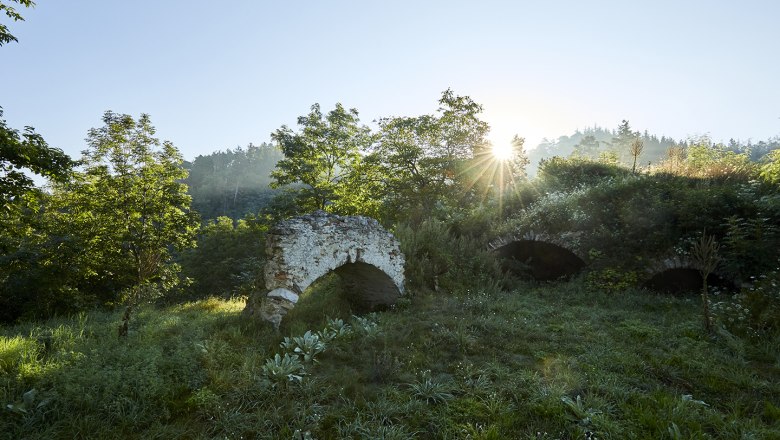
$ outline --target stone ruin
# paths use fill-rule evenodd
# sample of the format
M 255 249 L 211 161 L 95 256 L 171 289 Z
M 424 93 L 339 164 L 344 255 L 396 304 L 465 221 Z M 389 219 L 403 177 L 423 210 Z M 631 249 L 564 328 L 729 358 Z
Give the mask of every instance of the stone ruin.
M 694 261 L 686 257 L 675 255 L 671 257 L 656 260 L 649 263 L 646 268 L 646 273 L 649 278 L 644 285 L 649 289 L 657 292 L 677 294 L 696 292 L 701 290 L 703 283 L 700 271 L 700 266 Z M 735 289 L 741 284 L 717 270 L 708 275 L 707 282 L 708 286 L 712 286 L 729 289 Z
M 245 311 L 250 316 L 256 316 L 271 323 L 278 328 L 284 316 L 297 302 L 300 296 L 313 282 L 331 272 L 337 273 L 343 280 L 351 300 L 362 309 L 374 309 L 392 305 L 404 291 L 404 259 L 398 240 L 374 219 L 358 216 L 341 216 L 318 211 L 281 222 L 267 233 L 266 250 L 267 260 L 264 267 L 265 290 L 249 298 Z
M 587 258 L 579 249 L 579 233 L 567 233 L 556 235 L 539 234 L 532 231 L 524 234 L 515 234 L 499 237 L 489 243 L 489 247 L 496 252 L 502 263 L 504 270 L 519 276 L 527 276 L 537 280 L 553 280 L 570 277 L 576 274 L 586 266 L 585 262 Z

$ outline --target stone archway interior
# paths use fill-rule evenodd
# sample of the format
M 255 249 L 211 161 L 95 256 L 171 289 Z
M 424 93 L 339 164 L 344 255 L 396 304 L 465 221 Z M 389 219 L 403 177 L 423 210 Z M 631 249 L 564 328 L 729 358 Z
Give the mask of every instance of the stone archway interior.
M 495 249 L 503 260 L 502 264 L 504 270 L 521 277 L 528 277 L 538 280 L 552 280 L 569 277 L 577 273 L 585 267 L 585 262 L 571 251 L 559 245 L 537 240 L 517 240 Z
M 350 302 L 360 311 L 370 311 L 385 308 L 395 303 L 400 293 L 398 288 L 388 275 L 371 264 L 359 262 L 345 264 L 333 271 L 340 276 L 344 284 Z

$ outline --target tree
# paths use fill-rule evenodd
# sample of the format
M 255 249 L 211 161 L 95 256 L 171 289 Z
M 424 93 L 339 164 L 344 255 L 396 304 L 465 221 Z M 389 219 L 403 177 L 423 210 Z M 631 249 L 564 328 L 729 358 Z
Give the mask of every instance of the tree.
M 691 254 L 697 266 L 702 278 L 702 284 L 701 295 L 702 297 L 704 325 L 707 332 L 712 332 L 712 319 L 710 311 L 708 293 L 708 279 L 710 275 L 717 267 L 720 261 L 718 254 L 720 248 L 712 235 L 708 236 L 705 229 L 699 241 L 694 243 L 691 250 Z
M 15 201 L 18 201 L 21 196 L 34 188 L 34 183 L 31 177 L 25 173 L 25 169 L 48 178 L 59 181 L 63 181 L 67 179 L 73 164 L 70 158 L 59 149 L 49 147 L 40 134 L 36 133 L 32 127 L 27 126 L 21 135 L 18 130 L 9 128 L 2 117 L 3 111 L 0 106 L 0 209 L 7 211 Z
M 760 170 L 760 176 L 766 181 L 772 184 L 780 184 L 780 148 L 772 151 L 765 156 L 765 161 Z
M 226 216 L 237 219 L 249 214 L 256 214 L 269 203 L 277 191 L 270 188 L 271 179 L 270 175 L 283 154 L 273 145 L 264 143 L 259 145 L 250 144 L 245 148 L 240 147 L 198 156 L 192 163 L 187 164 L 189 174 L 185 182 L 192 197 L 192 206 L 201 216 L 203 220 L 215 219 L 221 216 Z
M 508 163 L 512 178 L 512 182 L 523 180 L 527 178 L 526 168 L 530 162 L 524 148 L 525 139 L 516 134 L 515 134 L 511 142 L 513 153 Z
M 0 2 L 0 11 L 4 12 L 7 17 L 14 21 L 24 21 L 24 18 L 9 4 L 12 3 L 16 3 L 24 7 L 34 7 L 35 3 L 31 0 L 9 0 L 9 3 L 8 3 Z M 0 23 L 0 46 L 12 42 L 18 42 L 17 38 L 12 35 L 9 30 L 8 27 Z
M 630 155 L 631 147 L 632 142 L 639 137 L 640 133 L 632 130 L 628 120 L 623 120 L 618 127 L 616 136 L 612 138 L 612 145 L 621 157 L 622 160 L 625 164 L 628 155 Z
M 357 109 L 346 110 L 339 102 L 328 115 L 323 115 L 318 104 L 313 105 L 309 114 L 298 118 L 299 131 L 295 132 L 287 126 L 283 126 L 271 135 L 272 140 L 281 150 L 284 158 L 278 162 L 272 174 L 274 181 L 271 185 L 275 188 L 286 186 L 293 195 L 299 209 L 305 211 L 320 209 L 332 211 L 337 211 L 340 204 L 360 204 L 359 200 L 346 201 L 353 193 L 349 189 L 350 176 L 362 159 L 361 152 L 366 151 L 372 142 L 372 138 L 369 128 L 360 124 Z
M 493 158 L 486 137 L 489 130 L 488 124 L 479 118 L 483 108 L 467 96 L 458 96 L 448 89 L 442 93 L 437 114 L 412 117 L 392 117 L 380 119 L 378 139 L 372 150 L 373 160 L 380 164 L 388 212 L 392 217 L 401 212 L 417 211 L 429 213 L 436 203 L 459 205 L 469 195 L 474 193 L 474 185 L 484 173 L 484 169 Z
M 629 147 L 629 151 L 633 159 L 632 169 L 632 173 L 636 173 L 636 166 L 637 160 L 639 156 L 643 151 L 644 145 L 643 141 L 636 137 L 631 143 Z
M 172 262 L 171 252 L 192 246 L 199 222 L 196 214 L 190 210 L 191 199 L 181 181 L 187 176 L 178 150 L 169 142 L 161 142 L 154 137 L 155 131 L 148 115 L 144 114 L 136 121 L 130 116 L 107 111 L 103 117 L 104 127 L 89 130 L 87 140 L 89 148 L 83 152 L 85 171 L 77 175 L 73 182 L 61 188 L 64 217 L 88 241 L 87 253 L 97 257 L 101 271 L 112 273 L 127 287 L 133 287 L 130 303 L 142 300 L 143 285 L 154 285 L 164 290 L 177 284 L 177 267 Z
M 581 139 L 579 143 L 574 146 L 574 151 L 579 155 L 586 158 L 594 159 L 598 156 L 599 148 L 600 143 L 599 142 L 594 135 L 586 135 Z

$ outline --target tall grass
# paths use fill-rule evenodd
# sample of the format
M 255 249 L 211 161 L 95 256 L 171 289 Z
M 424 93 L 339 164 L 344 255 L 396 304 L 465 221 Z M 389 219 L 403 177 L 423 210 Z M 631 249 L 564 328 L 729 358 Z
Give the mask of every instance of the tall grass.
M 301 381 L 273 383 L 263 373 L 263 366 L 277 354 L 295 352 L 279 346 L 285 337 L 303 344 L 304 327 L 312 335 L 325 327 L 315 311 L 340 302 L 334 282 L 326 282 L 301 302 L 302 312 L 277 333 L 268 326 L 248 321 L 240 314 L 243 303 L 211 299 L 163 309 L 141 309 L 126 339 L 116 337 L 117 313 L 93 313 L 1 329 L 0 343 L 0 438 L 386 438 L 390 439 L 469 438 L 567 439 L 778 438 L 780 427 L 780 358 L 776 358 L 777 339 L 759 346 L 707 334 L 700 326 L 699 302 L 692 298 L 655 296 L 639 289 L 608 293 L 588 291 L 580 280 L 558 284 L 525 284 L 510 293 L 494 287 L 464 290 L 455 294 L 417 293 L 405 306 L 351 322 L 354 331 L 327 340 L 325 350 L 317 350 L 316 361 L 307 361 Z

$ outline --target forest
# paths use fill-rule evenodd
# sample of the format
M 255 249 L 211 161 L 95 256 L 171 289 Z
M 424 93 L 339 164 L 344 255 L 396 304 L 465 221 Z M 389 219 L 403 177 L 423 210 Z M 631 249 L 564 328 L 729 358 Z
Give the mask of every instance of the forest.
M 780 138 L 719 143 L 705 136 L 677 140 L 636 130 L 624 119 L 613 130 L 595 126 L 529 148 L 518 133 L 505 151 L 492 146 L 482 104 L 446 88 L 426 115 L 382 117 L 367 126 L 355 108 L 310 106 L 292 126 L 280 125 L 266 142 L 216 151 L 186 161 L 178 147 L 158 137 L 151 116 L 104 112 L 97 127 L 87 129 L 82 157 L 70 157 L 30 127 L 11 127 L 0 114 L 0 439 L 110 438 L 440 439 L 780 439 Z M 405 294 L 389 307 L 365 311 L 346 294 L 345 281 L 333 272 L 315 281 L 277 328 L 243 313 L 250 296 L 263 292 L 267 235 L 278 222 L 317 211 L 374 218 L 398 239 L 405 260 Z M 0 46 L 16 39 L 2 26 Z

